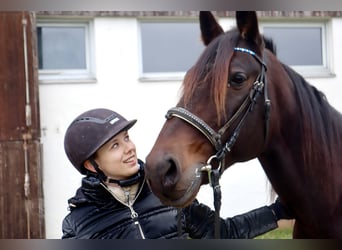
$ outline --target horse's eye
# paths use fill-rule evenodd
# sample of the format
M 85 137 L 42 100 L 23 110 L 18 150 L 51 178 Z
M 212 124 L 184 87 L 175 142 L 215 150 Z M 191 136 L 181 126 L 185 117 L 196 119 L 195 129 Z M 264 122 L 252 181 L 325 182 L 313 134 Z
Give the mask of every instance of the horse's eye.
M 229 84 L 234 87 L 238 87 L 242 85 L 247 79 L 247 77 L 244 73 L 240 72 L 236 72 L 238 73 L 235 73 L 231 76 L 229 80 Z

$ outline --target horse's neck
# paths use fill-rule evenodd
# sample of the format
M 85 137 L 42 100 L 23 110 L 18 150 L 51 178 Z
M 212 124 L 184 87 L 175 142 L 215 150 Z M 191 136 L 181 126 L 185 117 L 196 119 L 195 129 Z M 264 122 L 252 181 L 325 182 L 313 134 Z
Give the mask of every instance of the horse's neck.
M 342 182 L 336 176 L 341 176 L 342 168 L 339 172 L 335 172 L 336 175 L 332 178 L 327 180 L 325 173 L 325 162 L 315 163 L 315 166 L 306 164 L 305 156 L 301 152 L 310 145 L 306 145 L 306 141 L 301 139 L 295 135 L 296 131 L 296 123 L 284 122 L 283 125 L 287 133 L 279 133 L 276 138 L 273 137 L 264 153 L 259 156 L 259 160 L 268 178 L 277 194 L 284 200 L 289 203 L 289 206 L 294 208 L 298 211 L 306 211 L 308 217 L 313 219 L 318 216 L 322 218 L 329 215 L 328 209 L 338 204 L 338 196 L 342 197 L 341 190 L 337 190 L 339 185 L 341 188 Z M 316 214 L 318 211 L 326 211 L 325 215 Z M 323 173 L 321 176 L 315 172 Z M 311 206 L 315 203 L 315 207 Z
M 298 156 L 298 152 L 296 152 L 285 144 L 280 143 L 275 145 L 273 148 L 263 153 L 259 158 L 259 160 L 265 172 L 273 187 L 278 194 L 287 194 L 289 191 L 289 196 L 293 197 L 297 196 L 300 197 L 305 194 L 306 190 L 302 187 L 303 183 L 297 180 L 305 179 L 305 172 L 303 166 L 303 160 Z

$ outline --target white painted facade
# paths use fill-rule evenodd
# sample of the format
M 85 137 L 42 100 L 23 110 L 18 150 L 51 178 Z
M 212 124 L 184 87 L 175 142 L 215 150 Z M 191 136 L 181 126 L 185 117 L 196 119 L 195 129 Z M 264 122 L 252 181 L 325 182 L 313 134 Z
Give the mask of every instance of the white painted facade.
M 43 180 L 46 232 L 46 239 L 60 238 L 62 234 L 61 227 L 64 216 L 68 213 L 67 206 L 67 200 L 74 195 L 76 190 L 79 186 L 82 177 L 71 164 L 64 153 L 63 141 L 65 132 L 71 121 L 79 114 L 89 109 L 101 107 L 112 109 L 122 114 L 128 119 L 137 118 L 138 122 L 130 131 L 130 136 L 136 145 L 139 158 L 144 160 L 152 146 L 165 120 L 164 116 L 167 110 L 175 105 L 178 99 L 181 81 L 139 82 L 139 35 L 137 19 L 132 17 L 95 17 L 93 22 L 94 34 L 96 77 L 96 83 L 67 83 L 39 84 L 40 108 L 40 113 L 42 133 L 41 141 L 43 145 Z M 220 181 L 222 188 L 222 202 L 221 215 L 224 217 L 236 215 L 269 203 L 269 197 L 267 181 L 262 169 L 256 160 L 241 164 L 237 164 L 226 170 Z M 341 98 L 342 84 L 342 18 L 333 18 L 330 23 L 331 33 L 329 43 L 332 47 L 332 61 L 334 77 L 318 78 L 311 78 L 307 80 L 324 92 L 332 105 L 342 112 L 342 102 Z M 199 200 L 212 207 L 212 189 L 208 186 L 203 186 L 198 196 Z M 231 28 L 234 24 L 234 20 L 229 18 L 219 20 L 225 29 Z

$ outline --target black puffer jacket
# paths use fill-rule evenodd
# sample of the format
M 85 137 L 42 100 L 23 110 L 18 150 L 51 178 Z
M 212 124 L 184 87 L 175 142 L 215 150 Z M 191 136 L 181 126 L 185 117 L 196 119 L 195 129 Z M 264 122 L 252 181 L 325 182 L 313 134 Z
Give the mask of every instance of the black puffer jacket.
M 69 207 L 71 211 L 65 218 L 62 226 L 63 234 L 62 238 L 111 238 L 140 239 L 144 237 L 149 239 L 168 238 L 214 238 L 214 212 L 208 207 L 195 201 L 190 206 L 183 210 L 181 223 L 182 233 L 178 233 L 177 209 L 171 207 L 163 206 L 150 190 L 145 181 L 143 181 L 136 199 L 133 205 L 132 210 L 115 199 L 111 194 L 95 176 L 87 176 L 82 179 L 82 186 L 78 189 L 76 194 L 73 198 L 69 199 Z M 277 227 L 276 219 L 269 207 L 266 206 L 238 216 L 221 220 L 221 238 L 252 238 Z

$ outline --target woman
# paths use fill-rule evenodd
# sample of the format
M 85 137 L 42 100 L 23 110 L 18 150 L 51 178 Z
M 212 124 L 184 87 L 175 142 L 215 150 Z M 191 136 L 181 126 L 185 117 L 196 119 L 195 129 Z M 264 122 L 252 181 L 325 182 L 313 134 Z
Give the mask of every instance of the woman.
M 137 158 L 136 147 L 129 137 L 128 130 L 135 124 L 136 120 L 129 121 L 119 114 L 111 110 L 105 109 L 94 109 L 85 112 L 77 117 L 69 126 L 65 135 L 64 145 L 66 154 L 73 165 L 84 176 L 81 186 L 77 191 L 75 196 L 68 200 L 70 212 L 64 219 L 62 227 L 63 233 L 62 238 L 122 238 L 139 239 L 148 238 L 152 239 L 161 238 L 214 238 L 214 212 L 208 207 L 195 201 L 188 207 L 182 210 L 180 218 L 177 208 L 164 206 L 151 191 L 144 177 L 144 163 Z M 251 238 L 276 228 L 278 220 L 291 218 L 278 201 L 270 206 L 265 206 L 247 213 L 227 219 L 221 219 L 221 238 Z

